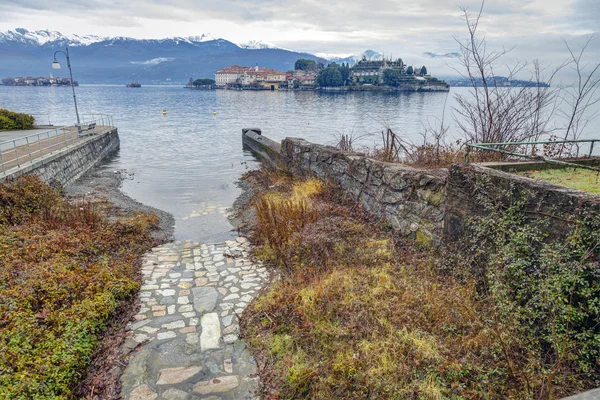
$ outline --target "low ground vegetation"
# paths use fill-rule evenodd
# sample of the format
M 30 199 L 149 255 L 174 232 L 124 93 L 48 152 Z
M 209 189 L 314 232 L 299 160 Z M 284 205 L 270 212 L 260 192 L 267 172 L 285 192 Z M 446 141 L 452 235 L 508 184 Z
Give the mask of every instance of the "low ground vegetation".
M 522 173 L 522 175 L 538 180 L 578 190 L 582 190 L 594 194 L 600 194 L 600 173 L 591 170 L 571 168 L 565 169 L 553 169 L 529 171 Z
M 142 254 L 152 247 L 154 241 L 149 233 L 158 221 L 156 215 L 138 214 L 132 216 L 112 215 L 109 221 L 102 209 L 83 202 L 77 205 L 68 203 L 58 191 L 43 183 L 36 177 L 28 176 L 0 185 L 0 399 L 65 399 L 73 397 L 77 386 L 101 341 L 107 325 L 119 307 L 131 303 L 140 284 L 139 267 Z
M 4 109 L 0 109 L 0 130 L 22 130 L 34 128 L 33 127 L 35 120 L 33 116 L 27 114 L 14 112 Z
M 265 399 L 438 399 L 557 398 L 600 385 L 600 329 L 597 322 L 600 317 L 599 226 L 585 220 L 563 244 L 544 244 L 544 234 L 524 223 L 519 202 L 508 210 L 496 211 L 490 203 L 490 215 L 472 221 L 470 238 L 440 256 L 419 250 L 395 237 L 383 222 L 369 218 L 358 205 L 332 187 L 314 179 L 294 179 L 283 173 L 264 171 L 251 173 L 248 177 L 259 186 L 254 205 L 257 217 L 252 236 L 258 257 L 274 266 L 278 276 L 242 316 L 243 335 L 258 360 Z

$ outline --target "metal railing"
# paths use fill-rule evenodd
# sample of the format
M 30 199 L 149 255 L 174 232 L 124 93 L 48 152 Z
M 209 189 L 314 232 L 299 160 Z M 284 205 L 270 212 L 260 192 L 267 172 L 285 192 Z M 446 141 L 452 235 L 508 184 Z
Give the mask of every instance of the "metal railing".
M 507 155 L 531 159 L 538 161 L 543 161 L 548 163 L 578 168 L 589 169 L 595 171 L 600 172 L 600 168 L 580 164 L 571 162 L 563 161 L 535 154 L 528 154 L 520 153 L 499 148 L 501 146 L 527 146 L 531 145 L 533 150 L 538 145 L 547 145 L 567 144 L 590 143 L 590 147 L 588 157 L 592 157 L 595 143 L 600 141 L 600 139 L 581 139 L 579 140 L 565 140 L 545 141 L 523 142 L 482 143 L 472 143 L 467 145 L 465 158 L 465 162 L 469 164 L 469 157 L 472 148 L 476 149 L 495 152 Z
M 92 122 L 96 122 L 98 125 L 107 126 L 114 126 L 112 116 L 104 114 L 85 114 L 87 115 L 82 115 L 82 125 L 86 123 Z
M 89 119 L 82 123 L 80 129 L 76 126 L 63 127 L 32 134 L 11 140 L 0 142 L 0 177 L 5 177 L 10 173 L 12 169 L 32 164 L 36 160 L 53 154 L 75 144 L 84 140 L 88 137 L 104 133 L 114 128 L 112 117 L 107 115 L 98 115 L 97 119 Z

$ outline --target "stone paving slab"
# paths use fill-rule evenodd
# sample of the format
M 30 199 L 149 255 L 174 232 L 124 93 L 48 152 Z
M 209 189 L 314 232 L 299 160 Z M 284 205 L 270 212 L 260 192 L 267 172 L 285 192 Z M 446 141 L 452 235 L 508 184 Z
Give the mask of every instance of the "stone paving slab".
M 133 322 L 128 325 L 129 333 L 125 348 L 136 349 L 122 377 L 122 398 L 132 400 L 189 400 L 202 399 L 221 400 L 258 398 L 254 393 L 258 386 L 255 361 L 238 335 L 239 331 L 238 317 L 262 287 L 268 276 L 266 269 L 259 263 L 252 262 L 249 257 L 249 244 L 246 238 L 240 237 L 233 241 L 212 245 L 201 244 L 188 241 L 171 243 L 153 249 L 144 259 L 142 269 L 144 280 L 140 293 L 141 307 Z

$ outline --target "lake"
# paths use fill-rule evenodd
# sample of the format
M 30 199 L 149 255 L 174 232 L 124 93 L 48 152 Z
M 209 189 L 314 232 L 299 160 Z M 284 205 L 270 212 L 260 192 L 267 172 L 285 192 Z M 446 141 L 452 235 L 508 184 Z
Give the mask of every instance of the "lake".
M 219 242 L 236 236 L 226 219 L 226 211 L 240 193 L 235 184 L 242 173 L 258 165 L 252 154 L 242 150 L 241 129 L 247 127 L 259 127 L 265 135 L 277 141 L 287 137 L 300 137 L 317 143 L 334 144 L 336 135 L 353 133 L 362 136 L 361 144 L 370 146 L 378 143 L 381 130 L 388 126 L 405 138 L 418 142 L 425 124 L 434 124 L 441 115 L 447 98 L 447 110 L 453 105 L 453 94 L 467 88 L 452 88 L 450 93 L 393 93 L 371 92 L 329 93 L 314 92 L 216 91 L 192 90 L 169 86 L 145 86 L 141 88 L 127 88 L 123 86 L 81 86 L 76 89 L 80 115 L 99 113 L 112 115 L 121 139 L 121 151 L 102 168 L 126 169 L 133 175 L 123 182 L 123 191 L 136 200 L 172 213 L 176 218 L 175 239 L 190 239 L 202 242 Z M 72 93 L 69 87 L 0 87 L 0 107 L 15 111 L 46 115 L 39 117 L 56 125 L 73 124 L 75 120 Z

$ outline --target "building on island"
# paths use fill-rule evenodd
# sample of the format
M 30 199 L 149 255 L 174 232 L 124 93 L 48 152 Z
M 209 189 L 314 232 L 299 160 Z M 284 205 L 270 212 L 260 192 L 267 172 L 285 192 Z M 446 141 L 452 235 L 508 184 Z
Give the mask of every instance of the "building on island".
M 394 70 L 404 73 L 405 71 L 405 65 L 401 57 L 394 61 L 386 59 L 378 61 L 368 61 L 364 55 L 362 60 L 361 60 L 350 69 L 350 76 L 353 83 L 374 84 L 383 84 L 383 75 L 384 71 L 389 69 Z
M 314 86 L 318 73 L 313 71 L 298 70 L 294 70 L 291 74 L 293 78 L 298 84 L 300 86 Z
M 216 85 L 221 87 L 230 86 L 251 86 L 257 88 L 261 88 L 275 90 L 281 85 L 287 82 L 287 78 L 286 73 L 276 70 L 257 67 L 259 66 L 251 67 L 235 65 L 218 70 L 215 74 L 215 79 Z

